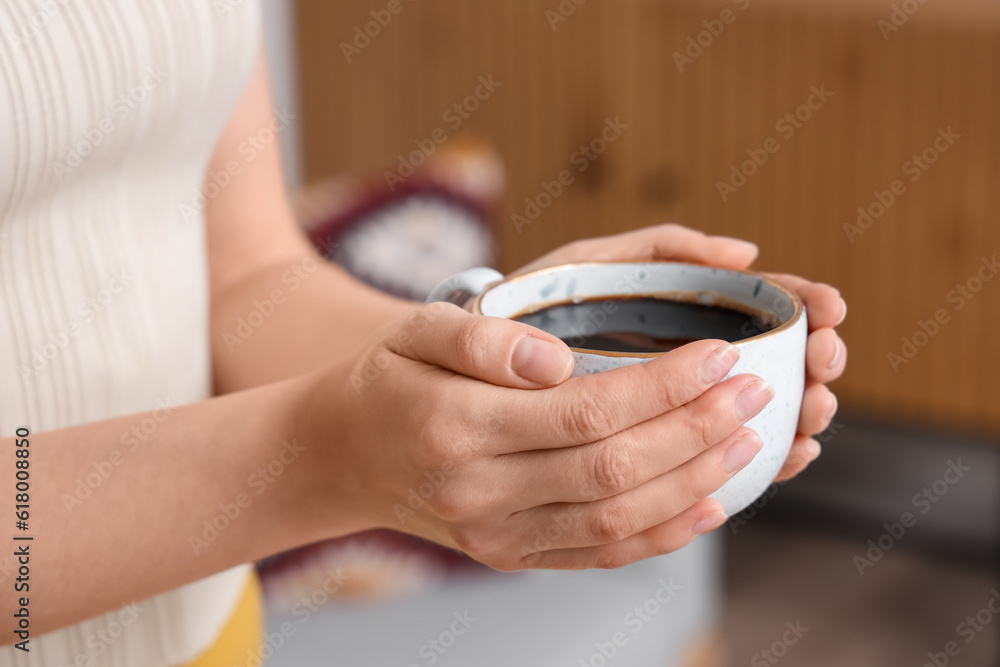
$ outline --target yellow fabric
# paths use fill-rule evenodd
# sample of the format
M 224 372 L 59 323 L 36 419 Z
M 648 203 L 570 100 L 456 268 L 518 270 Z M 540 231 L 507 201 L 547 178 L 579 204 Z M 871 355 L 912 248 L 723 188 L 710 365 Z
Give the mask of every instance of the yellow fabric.
M 263 662 L 260 655 L 261 641 L 264 630 L 262 597 L 260 583 L 255 570 L 249 578 L 243 594 L 232 616 L 212 646 L 198 658 L 183 667 L 256 667 Z

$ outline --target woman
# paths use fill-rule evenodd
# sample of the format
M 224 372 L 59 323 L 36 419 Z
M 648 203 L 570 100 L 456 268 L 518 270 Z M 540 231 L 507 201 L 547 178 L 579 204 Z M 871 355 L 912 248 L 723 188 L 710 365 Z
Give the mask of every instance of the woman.
M 0 0 L 6 42 L 0 50 L 0 344 L 0 443 L 6 480 L 27 448 L 30 476 L 26 529 L 17 529 L 4 504 L 4 544 L 29 545 L 30 577 L 16 599 L 10 586 L 19 565 L 4 562 L 0 617 L 31 616 L 3 633 L 0 665 L 234 664 L 260 638 L 251 561 L 294 546 L 380 526 L 401 529 L 458 549 L 497 569 L 613 567 L 674 550 L 726 519 L 710 493 L 754 457 L 760 442 L 743 424 L 770 400 L 769 387 L 750 375 L 719 382 L 735 361 L 731 347 L 716 340 L 689 344 L 649 364 L 567 382 L 572 359 L 561 341 L 517 322 L 476 317 L 448 304 L 426 307 L 381 295 L 315 258 L 289 212 L 282 186 L 267 79 L 259 49 L 259 9 L 244 0 L 97 0 L 81 3 Z M 837 404 L 824 384 L 842 374 L 847 350 L 833 330 L 847 311 L 835 289 L 781 275 L 806 300 L 810 315 L 808 382 L 797 439 L 782 476 L 794 476 L 820 453 L 812 436 L 827 427 Z M 744 269 L 756 258 L 755 245 L 669 225 L 564 246 L 522 270 L 586 259 L 676 259 Z M 533 535 L 567 504 L 580 504 L 571 524 L 545 551 L 533 551 Z M 426 504 L 400 519 L 409 493 L 431 479 L 436 489 Z

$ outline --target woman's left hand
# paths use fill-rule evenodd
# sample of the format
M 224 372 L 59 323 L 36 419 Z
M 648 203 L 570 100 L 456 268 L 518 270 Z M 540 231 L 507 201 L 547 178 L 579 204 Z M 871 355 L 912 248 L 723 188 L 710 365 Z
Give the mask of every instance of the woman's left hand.
M 798 474 L 820 454 L 821 446 L 814 437 L 828 427 L 837 409 L 837 398 L 825 385 L 843 374 L 847 358 L 847 346 L 833 329 L 845 319 L 847 307 L 838 290 L 826 284 L 811 282 L 801 277 L 785 274 L 765 273 L 769 277 L 780 282 L 796 292 L 805 304 L 808 311 L 809 331 L 806 356 L 807 378 L 797 435 L 785 464 L 775 481 L 784 481 Z M 585 261 L 682 261 L 739 270 L 746 270 L 758 256 L 758 247 L 752 243 L 728 237 L 713 236 L 676 224 L 664 224 L 611 236 L 575 241 L 554 250 L 515 272 L 515 275 L 562 264 Z

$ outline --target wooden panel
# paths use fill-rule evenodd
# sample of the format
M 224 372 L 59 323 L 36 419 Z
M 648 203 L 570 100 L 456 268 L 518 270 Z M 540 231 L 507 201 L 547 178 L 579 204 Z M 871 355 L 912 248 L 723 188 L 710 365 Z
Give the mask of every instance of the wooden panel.
M 384 3 L 298 1 L 307 175 L 316 178 L 340 171 L 381 171 L 441 126 L 443 112 L 475 90 L 477 76 L 491 74 L 503 84 L 460 128 L 493 139 L 509 167 L 509 194 L 498 227 L 504 269 L 513 268 L 566 241 L 675 219 L 710 232 L 748 237 L 762 245 L 761 267 L 803 274 L 839 286 L 850 303 L 850 317 L 842 329 L 852 351 L 849 372 L 835 387 L 844 405 L 898 417 L 932 421 L 1000 433 L 1000 347 L 990 343 L 1000 325 L 1000 280 L 989 282 L 960 310 L 947 298 L 956 285 L 974 278 L 983 258 L 1000 252 L 1000 135 L 995 127 L 1000 112 L 1000 6 L 993 2 L 926 3 L 885 41 L 876 22 L 890 16 L 892 2 L 755 0 L 742 12 L 739 2 L 588 1 L 552 31 L 545 14 L 560 4 L 554 0 L 406 1 L 401 12 L 348 64 L 339 46 Z M 572 169 L 576 181 L 532 224 L 519 230 L 510 217 L 563 169 Z M 724 202 L 716 184 L 770 136 L 779 140 L 780 149 Z M 843 228 L 896 179 L 905 181 L 906 191 L 871 227 L 851 241 Z M 629 129 L 581 174 L 570 162 L 576 149 L 599 135 L 606 118 L 621 118 Z M 728 7 L 737 18 L 680 73 L 671 56 Z M 962 137 L 914 183 L 902 171 L 904 162 L 933 144 L 939 128 L 951 127 Z M 940 308 L 951 318 L 915 357 L 894 371 L 888 358 Z M 781 137 L 774 124 L 808 99 L 812 85 L 835 93 L 792 137 Z

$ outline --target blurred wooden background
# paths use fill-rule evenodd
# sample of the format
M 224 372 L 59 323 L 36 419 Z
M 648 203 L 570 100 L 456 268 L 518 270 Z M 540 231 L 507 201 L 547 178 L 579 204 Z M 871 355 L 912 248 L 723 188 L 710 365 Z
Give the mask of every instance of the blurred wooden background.
M 844 406 L 872 414 L 1000 434 L 1000 345 L 1000 278 L 987 282 L 959 311 L 948 292 L 976 276 L 984 259 L 1000 254 L 1000 4 L 983 0 L 901 3 L 920 8 L 885 39 L 877 21 L 891 21 L 892 1 L 751 0 L 747 1 L 590 0 L 576 7 L 570 0 L 400 0 L 401 11 L 348 63 L 341 46 L 389 2 L 298 0 L 306 178 L 315 179 L 339 172 L 384 172 L 439 127 L 451 138 L 468 132 L 491 139 L 508 167 L 509 193 L 497 220 L 502 268 L 509 270 L 566 241 L 668 221 L 753 240 L 762 247 L 760 268 L 798 273 L 840 287 L 851 308 L 842 332 L 850 347 L 848 374 L 834 386 Z M 565 168 L 575 180 L 533 223 L 519 230 L 510 218 Z M 724 202 L 716 184 L 771 137 L 780 149 Z M 905 182 L 906 192 L 853 243 L 844 229 L 897 178 Z M 629 127 L 581 174 L 570 161 L 577 148 L 599 136 L 607 118 L 618 118 Z M 480 76 L 492 76 L 503 85 L 454 132 L 442 115 L 475 91 Z M 951 317 L 912 359 L 894 371 L 888 358 L 941 308 Z M 951 127 L 960 137 L 915 183 L 902 170 L 905 162 L 934 144 L 939 129 Z M 775 129 L 778 121 L 807 101 L 812 85 L 834 93 L 790 138 Z M 680 72 L 673 58 L 727 9 L 733 21 Z M 576 9 L 552 26 L 560 6 Z

